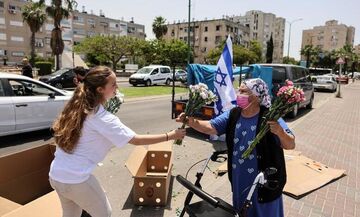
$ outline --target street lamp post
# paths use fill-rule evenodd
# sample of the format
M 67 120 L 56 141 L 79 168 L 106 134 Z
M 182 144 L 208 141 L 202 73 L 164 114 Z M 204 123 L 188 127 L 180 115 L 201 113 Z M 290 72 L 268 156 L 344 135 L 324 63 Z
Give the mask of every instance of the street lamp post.
M 189 0 L 188 11 L 188 30 L 187 28 L 188 34 L 187 40 L 188 46 L 188 52 L 187 63 L 190 64 L 191 53 L 190 44 L 190 28 L 191 12 L 191 0 Z
M 300 21 L 303 19 L 301 18 L 294 20 L 290 22 L 287 21 L 287 22 L 289 25 L 289 34 L 288 43 L 288 47 L 287 56 L 289 60 L 289 56 L 290 44 L 291 31 L 291 27 L 294 22 Z

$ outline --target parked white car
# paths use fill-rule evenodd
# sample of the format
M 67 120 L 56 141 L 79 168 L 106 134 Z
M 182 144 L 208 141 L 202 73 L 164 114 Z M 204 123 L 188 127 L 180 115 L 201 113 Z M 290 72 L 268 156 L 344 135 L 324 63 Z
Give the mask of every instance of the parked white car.
M 337 83 L 335 78 L 333 77 L 335 76 L 326 75 L 322 75 L 324 76 L 316 76 L 314 81 L 313 83 L 314 89 L 319 90 L 329 90 L 333 92 L 335 92 L 337 89 Z
M 1 73 L 0 71 L 0 136 L 32 131 L 50 128 L 53 122 L 63 108 L 65 104 L 72 96 L 73 92 L 58 89 L 39 81 L 23 76 L 15 74 Z
M 142 68 L 132 75 L 131 75 L 128 82 L 134 86 L 136 86 L 139 84 L 145 84 L 146 86 L 150 86 L 156 84 L 164 84 L 169 85 L 171 81 L 172 76 L 171 71 L 169 66 L 155 65 L 151 65 Z

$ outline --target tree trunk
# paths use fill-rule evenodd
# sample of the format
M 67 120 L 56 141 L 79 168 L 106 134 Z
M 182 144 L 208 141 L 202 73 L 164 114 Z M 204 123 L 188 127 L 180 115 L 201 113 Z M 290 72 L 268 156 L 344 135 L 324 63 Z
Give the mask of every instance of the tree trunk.
M 112 58 L 112 64 L 113 72 L 116 73 L 117 63 L 116 59 L 114 58 Z
M 62 32 L 60 28 L 56 28 L 56 26 L 52 31 L 51 39 L 51 43 L 50 41 L 52 51 L 56 58 L 56 70 L 59 70 L 60 68 L 60 56 L 62 53 L 64 49 L 64 43 L 62 39 Z
M 310 51 L 309 53 L 308 51 L 307 56 L 306 68 L 309 68 L 310 66 Z
M 31 35 L 31 52 L 30 63 L 33 68 L 35 65 L 35 32 L 32 32 Z

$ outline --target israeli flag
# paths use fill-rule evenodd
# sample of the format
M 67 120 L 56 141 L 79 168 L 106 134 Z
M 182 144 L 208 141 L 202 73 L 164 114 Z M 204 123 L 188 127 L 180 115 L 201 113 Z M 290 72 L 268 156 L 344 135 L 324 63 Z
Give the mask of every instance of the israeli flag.
M 236 105 L 236 94 L 232 83 L 233 79 L 233 57 L 232 42 L 230 36 L 228 36 L 225 46 L 219 60 L 217 64 L 217 69 L 215 75 L 214 84 L 215 88 L 214 91 L 218 98 L 218 100 L 215 104 L 215 115 L 219 115 L 228 110 L 232 108 Z

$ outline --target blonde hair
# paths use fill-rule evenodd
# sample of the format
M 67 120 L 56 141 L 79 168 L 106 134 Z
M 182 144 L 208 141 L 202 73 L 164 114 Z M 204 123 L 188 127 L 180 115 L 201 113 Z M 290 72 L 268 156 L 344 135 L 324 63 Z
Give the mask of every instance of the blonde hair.
M 107 67 L 102 66 L 98 66 L 91 69 L 84 79 L 84 83 L 79 85 L 75 90 L 74 94 L 67 104 L 65 106 L 63 110 L 53 124 L 54 136 L 56 144 L 63 150 L 68 153 L 72 153 L 77 144 L 80 138 L 83 125 L 86 118 L 90 113 L 95 112 L 100 104 L 104 99 L 103 95 L 96 90 L 100 87 L 105 87 L 108 81 L 108 77 L 113 73 L 111 69 Z

